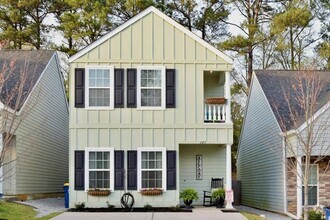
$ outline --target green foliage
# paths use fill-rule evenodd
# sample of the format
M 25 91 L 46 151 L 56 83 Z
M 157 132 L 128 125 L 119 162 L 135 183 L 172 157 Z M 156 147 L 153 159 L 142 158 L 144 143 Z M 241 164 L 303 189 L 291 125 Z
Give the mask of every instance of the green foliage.
M 0 219 L 6 219 L 17 220 L 28 219 L 35 220 L 33 219 L 43 220 L 47 220 L 52 218 L 60 214 L 59 212 L 53 213 L 48 215 L 41 218 L 36 218 L 37 213 L 32 207 L 12 202 L 6 202 L 2 201 L 1 203 L 0 201 Z
M 110 204 L 108 200 L 106 203 L 108 208 L 110 209 L 114 209 L 115 207 L 115 205 Z
M 80 211 L 84 210 L 85 206 L 85 203 L 83 202 L 79 202 L 75 204 L 76 209 L 79 211 Z
M 180 197 L 181 199 L 189 201 L 190 200 L 198 200 L 199 196 L 198 198 L 198 192 L 193 188 L 187 188 L 183 190 L 180 193 Z
M 218 0 L 212 1 L 204 0 L 200 1 L 192 0 L 172 0 L 167 3 L 166 7 L 167 7 L 166 13 L 179 23 L 186 27 L 191 31 L 197 31 L 201 33 L 203 39 L 209 42 L 213 42 L 218 43 L 221 38 L 228 35 L 227 26 L 225 22 L 228 18 L 229 14 L 228 8 L 224 0 Z
M 116 26 L 128 20 L 144 10 L 150 6 L 155 5 L 153 0 L 113 0 L 112 4 L 113 4 L 111 12 L 111 16 L 115 17 L 116 18 L 120 20 L 116 22 Z
M 225 190 L 223 188 L 220 188 L 216 189 L 212 191 L 212 197 L 216 199 L 225 198 Z
M 175 206 L 171 206 L 172 211 L 175 212 L 179 212 L 181 209 L 180 205 L 178 204 Z
M 153 211 L 154 207 L 151 205 L 147 203 L 146 206 L 145 204 L 143 208 L 148 212 Z
M 308 214 L 308 220 L 321 220 L 322 218 L 322 212 L 318 211 L 309 211 Z

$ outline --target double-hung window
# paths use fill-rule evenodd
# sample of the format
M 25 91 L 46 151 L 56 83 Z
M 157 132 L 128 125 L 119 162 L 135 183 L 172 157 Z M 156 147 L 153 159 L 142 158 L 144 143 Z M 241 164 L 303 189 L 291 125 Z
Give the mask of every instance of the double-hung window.
M 86 67 L 87 72 L 86 83 L 87 86 L 86 91 L 86 99 L 87 107 L 92 108 L 108 108 L 112 109 L 114 105 L 114 97 L 113 93 L 114 87 L 113 88 L 114 83 L 114 79 L 113 75 L 114 69 L 111 65 L 107 67 Z
M 314 165 L 310 165 L 311 167 L 311 169 L 308 181 L 308 205 L 317 205 L 318 203 L 318 167 L 315 163 Z M 304 203 L 304 191 L 305 187 L 304 185 L 302 190 L 303 198 L 303 205 Z M 305 169 L 304 165 L 303 167 L 303 171 Z
M 145 109 L 165 109 L 165 67 L 147 67 L 141 66 L 143 67 L 138 67 L 137 76 L 137 83 L 138 87 L 137 94 L 137 102 L 138 108 Z
M 86 181 L 85 183 L 87 190 L 93 188 L 104 189 L 108 189 L 113 190 L 113 181 L 114 177 L 113 166 L 113 149 L 88 149 L 85 154 L 86 170 L 85 177 L 86 175 Z
M 140 149 L 138 155 L 138 168 L 139 166 L 138 175 L 138 189 L 144 189 L 157 188 L 161 189 L 166 190 L 166 149 L 160 148 L 155 149 Z

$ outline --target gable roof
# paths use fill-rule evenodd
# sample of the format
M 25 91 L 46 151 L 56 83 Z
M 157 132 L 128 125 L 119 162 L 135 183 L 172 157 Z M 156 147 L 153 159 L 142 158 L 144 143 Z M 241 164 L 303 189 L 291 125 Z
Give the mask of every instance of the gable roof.
M 19 110 L 22 106 L 34 87 L 50 60 L 54 56 L 55 51 L 47 50 L 35 50 L 31 51 L 17 50 L 4 50 L 0 52 L 0 73 L 5 79 L 3 83 L 0 83 L 0 99 L 1 103 L 11 108 L 12 109 Z M 17 86 L 24 82 L 23 91 L 19 93 L 21 96 L 19 97 L 17 88 Z
M 208 43 L 172 19 L 159 10 L 152 6 L 150 6 L 150 7 L 146 9 L 132 18 L 108 33 L 89 45 L 84 48 L 69 58 L 70 63 L 82 56 L 93 49 L 123 30 L 149 14 L 154 13 L 175 27 L 193 39 L 199 43 L 203 46 L 211 51 L 228 63 L 232 65 L 233 61 L 232 58 L 231 58 Z
M 253 70 L 262 88 L 269 103 L 276 118 L 279 123 L 283 122 L 286 130 L 295 129 L 302 125 L 306 121 L 303 117 L 303 109 L 296 103 L 297 93 L 293 90 L 294 85 L 297 85 L 297 76 L 302 73 L 302 71 L 282 70 Z M 314 72 L 323 79 L 326 84 L 322 89 L 317 99 L 317 105 L 314 114 L 329 102 L 330 98 L 330 72 L 320 71 Z M 290 107 L 297 112 L 299 112 L 301 117 L 296 127 L 293 125 L 289 107 L 285 97 L 286 94 L 290 94 L 289 98 L 290 100 Z

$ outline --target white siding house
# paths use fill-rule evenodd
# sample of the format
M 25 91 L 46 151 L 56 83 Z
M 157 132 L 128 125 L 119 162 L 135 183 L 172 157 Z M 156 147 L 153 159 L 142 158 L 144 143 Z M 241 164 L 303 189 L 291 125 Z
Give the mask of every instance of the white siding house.
M 59 64 L 59 59 L 56 52 L 39 50 L 41 51 L 0 51 L 0 61 L 2 68 L 12 62 L 14 64 L 8 71 L 10 77 L 2 88 L 1 97 L 1 112 L 2 134 L 0 137 L 1 143 L 1 147 L 4 157 L 1 169 L 2 175 L 2 182 L 0 191 L 6 195 L 18 195 L 20 199 L 25 199 L 37 194 L 56 193 L 63 192 L 63 183 L 68 182 L 68 119 L 69 115 L 67 102 L 62 75 Z M 9 100 L 16 95 L 9 97 L 9 91 L 17 84 L 24 84 L 23 90 L 21 98 L 15 97 L 15 103 Z M 12 132 L 10 140 L 5 136 Z M 4 70 L 3 75 L 7 74 Z M 14 123 L 10 122 L 14 119 Z
M 187 187 L 197 188 L 201 198 L 194 204 L 202 204 L 202 191 L 210 189 L 212 177 L 224 178 L 227 189 L 231 190 L 231 168 L 230 155 L 233 138 L 233 127 L 230 114 L 230 91 L 229 72 L 232 68 L 232 60 L 152 6 L 82 50 L 70 58 L 70 155 L 70 208 L 79 202 L 85 202 L 87 207 L 105 207 L 107 202 L 120 207 L 120 199 L 125 192 L 129 192 L 135 197 L 135 206 L 141 207 L 148 203 L 154 206 L 172 206 L 180 203 L 179 191 Z M 92 188 L 111 189 L 111 194 L 105 197 L 91 196 L 88 192 Z M 147 188 L 160 188 L 163 194 L 156 196 L 145 196 L 140 193 Z M 203 160 L 202 175 L 196 179 L 196 155 L 202 155 Z M 206 104 L 205 100 L 214 97 L 225 97 L 228 104 Z M 97 155 L 104 161 L 103 170 L 94 165 Z M 100 178 L 94 178 L 99 174 Z

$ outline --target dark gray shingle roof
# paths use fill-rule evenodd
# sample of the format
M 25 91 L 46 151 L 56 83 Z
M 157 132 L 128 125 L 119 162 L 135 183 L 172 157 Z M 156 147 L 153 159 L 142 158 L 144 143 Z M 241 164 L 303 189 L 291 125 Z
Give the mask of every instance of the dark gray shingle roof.
M 278 70 L 256 70 L 254 71 L 261 86 L 266 96 L 278 122 L 283 126 L 285 126 L 285 130 L 289 130 L 299 126 L 305 122 L 303 115 L 303 110 L 296 101 L 297 95 L 293 88 L 297 85 L 297 75 L 302 74 L 302 71 Z M 330 99 L 330 72 L 321 71 L 314 72 L 324 80 L 325 84 L 317 99 L 317 105 L 314 113 L 327 103 Z M 298 120 L 294 120 L 299 122 L 295 125 L 290 114 L 290 110 L 287 102 L 285 98 L 285 94 L 289 94 L 289 99 L 290 107 L 300 114 L 301 118 Z
M 0 70 L 1 78 L 6 80 L 0 81 L 0 100 L 3 104 L 8 106 L 14 109 L 20 109 L 23 104 L 34 86 L 38 80 L 51 58 L 55 52 L 50 50 L 35 50 L 31 51 L 23 50 L 2 50 L 0 53 Z M 24 83 L 23 92 L 18 92 L 17 87 L 22 83 Z M 18 93 L 22 95 L 19 97 Z

